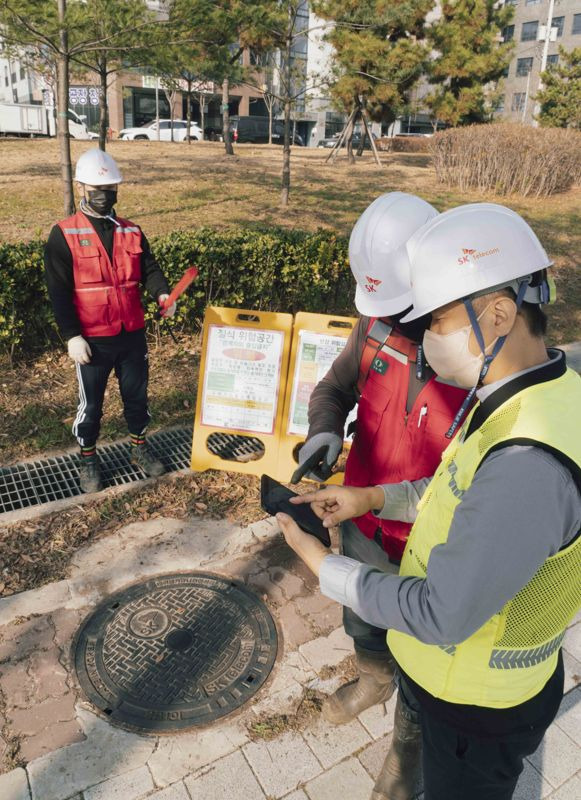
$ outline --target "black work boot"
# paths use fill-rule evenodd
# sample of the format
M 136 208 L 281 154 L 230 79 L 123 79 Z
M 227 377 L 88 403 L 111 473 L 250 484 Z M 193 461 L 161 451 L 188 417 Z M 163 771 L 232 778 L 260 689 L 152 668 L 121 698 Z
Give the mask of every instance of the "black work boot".
M 394 729 L 390 746 L 380 774 L 373 789 L 371 800 L 412 800 L 420 789 L 419 783 L 421 766 L 421 755 L 422 751 L 421 730 L 417 713 L 408 708 L 403 702 L 399 693 L 397 698 Z
M 352 721 L 364 710 L 374 705 L 387 701 L 391 696 L 395 688 L 394 678 L 395 668 L 395 663 L 388 650 L 377 652 L 356 650 L 356 660 L 359 673 L 359 677 L 343 685 L 325 700 L 322 707 L 322 715 L 326 720 L 335 724 L 342 724 Z
M 162 462 L 155 457 L 145 442 L 137 445 L 131 444 L 131 450 L 130 463 L 142 469 L 145 474 L 151 477 L 157 477 L 165 473 L 166 469 Z
M 85 493 L 99 492 L 102 488 L 102 484 L 99 459 L 98 455 L 95 453 L 89 456 L 81 455 L 79 469 L 79 480 L 81 490 Z

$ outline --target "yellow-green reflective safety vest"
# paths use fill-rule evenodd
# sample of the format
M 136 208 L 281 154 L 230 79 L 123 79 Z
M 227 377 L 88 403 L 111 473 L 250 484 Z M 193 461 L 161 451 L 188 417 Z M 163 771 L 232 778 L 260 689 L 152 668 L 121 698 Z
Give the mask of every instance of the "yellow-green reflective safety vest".
M 581 536 L 577 536 L 570 544 L 546 560 L 531 580 L 501 610 L 465 641 L 442 646 L 425 644 L 410 635 L 393 630 L 388 632 L 388 645 L 404 672 L 433 696 L 449 702 L 499 708 L 509 707 L 525 702 L 540 691 L 554 671 L 565 630 L 581 605 Z M 479 466 L 490 450 L 504 443 L 534 443 L 565 456 L 562 460 L 578 474 L 581 467 L 581 378 L 568 368 L 560 377 L 530 386 L 515 394 L 493 411 L 483 424 L 466 438 L 466 433 L 476 407 L 443 454 L 441 464 L 418 506 L 418 517 L 412 529 L 401 564 L 400 575 L 426 577 L 431 549 L 446 542 L 455 511 L 472 482 Z M 506 536 L 512 534 L 507 524 Z

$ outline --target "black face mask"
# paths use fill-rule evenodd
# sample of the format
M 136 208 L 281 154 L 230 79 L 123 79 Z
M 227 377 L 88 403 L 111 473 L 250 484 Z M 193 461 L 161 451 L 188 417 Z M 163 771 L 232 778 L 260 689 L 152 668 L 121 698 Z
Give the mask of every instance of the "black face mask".
M 399 322 L 404 317 L 411 311 L 411 307 L 402 312 L 390 316 L 391 321 L 397 331 L 407 338 L 416 343 L 421 343 L 424 333 L 431 323 L 431 315 L 427 314 L 415 320 L 408 322 Z
M 117 190 L 104 190 L 99 189 L 88 191 L 87 196 L 88 203 L 95 212 L 105 216 L 111 213 L 113 207 L 117 200 Z

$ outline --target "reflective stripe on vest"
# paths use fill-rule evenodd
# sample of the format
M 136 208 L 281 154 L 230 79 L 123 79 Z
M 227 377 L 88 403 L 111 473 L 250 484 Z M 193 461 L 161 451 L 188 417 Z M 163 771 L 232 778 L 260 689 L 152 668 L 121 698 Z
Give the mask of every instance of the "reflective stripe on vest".
M 565 629 L 581 605 L 581 536 L 577 536 L 571 543 L 547 559 L 529 582 L 495 615 L 465 641 L 438 646 L 425 644 L 411 636 L 392 630 L 388 634 L 388 645 L 403 670 L 430 694 L 446 701 L 496 708 L 510 707 L 525 702 L 540 691 L 554 671 Z M 581 378 L 570 370 L 559 376 L 522 389 L 495 409 L 482 425 L 465 438 L 474 410 L 443 454 L 441 464 L 420 503 L 418 517 L 411 532 L 401 565 L 400 574 L 425 578 L 433 547 L 445 546 L 455 511 L 472 482 L 479 466 L 493 448 L 522 440 L 559 454 L 574 471 L 581 468 L 581 433 L 578 423 L 578 414 L 581 407 Z
M 496 669 L 503 669 L 526 668 L 536 665 L 549 658 L 552 654 L 558 650 L 564 638 L 565 632 L 559 634 L 551 641 L 539 647 L 526 649 L 493 649 L 491 655 L 489 662 L 490 667 Z
M 358 385 L 362 386 L 358 410 L 355 437 L 347 460 L 344 485 L 363 486 L 419 479 L 433 474 L 440 460 L 441 452 L 448 443 L 444 435 L 466 395 L 466 391 L 457 387 L 441 384 L 433 377 L 426 381 L 411 409 L 407 412 L 410 365 L 416 358 L 416 345 L 382 320 L 370 319 L 366 334 L 366 341 L 360 361 Z M 401 559 L 411 524 L 394 520 L 379 520 L 371 512 L 353 521 L 366 537 L 372 539 L 380 527 L 383 549 L 394 561 Z
M 65 234 L 91 234 L 95 232 L 92 227 L 81 227 L 79 228 L 61 228 Z

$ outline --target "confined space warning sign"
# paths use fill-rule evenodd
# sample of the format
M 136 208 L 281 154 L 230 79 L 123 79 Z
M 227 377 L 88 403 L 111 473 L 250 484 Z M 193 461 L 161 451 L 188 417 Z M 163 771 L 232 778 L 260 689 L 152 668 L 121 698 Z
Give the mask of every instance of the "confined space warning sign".
M 316 385 L 326 374 L 334 361 L 344 348 L 347 342 L 347 337 L 314 332 L 304 329 L 299 332 L 299 340 L 292 386 L 292 391 L 287 433 L 306 437 L 308 430 L 308 407 L 311 394 Z
M 202 402 L 202 425 L 212 426 L 228 429 L 270 434 L 274 432 L 284 343 L 284 332 L 276 330 L 263 330 L 221 325 L 210 325 L 204 375 Z

